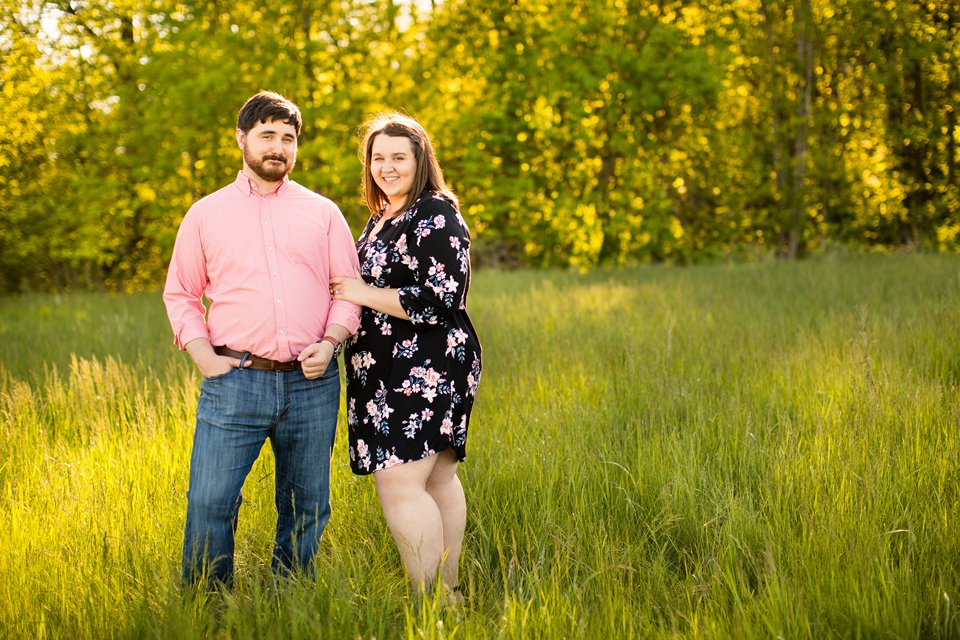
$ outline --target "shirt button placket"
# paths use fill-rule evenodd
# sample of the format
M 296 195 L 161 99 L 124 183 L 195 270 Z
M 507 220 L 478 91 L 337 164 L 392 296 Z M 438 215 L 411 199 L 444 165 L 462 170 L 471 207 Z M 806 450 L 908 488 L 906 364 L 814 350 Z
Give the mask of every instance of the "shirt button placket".
M 285 330 L 287 322 L 282 283 L 279 277 L 279 248 L 276 227 L 272 218 L 273 205 L 278 198 L 278 194 L 274 194 L 261 200 L 261 224 L 266 249 L 267 265 L 271 275 L 270 281 L 275 301 L 275 325 L 277 332 L 276 337 L 280 360 L 285 360 L 291 355 L 289 340 Z

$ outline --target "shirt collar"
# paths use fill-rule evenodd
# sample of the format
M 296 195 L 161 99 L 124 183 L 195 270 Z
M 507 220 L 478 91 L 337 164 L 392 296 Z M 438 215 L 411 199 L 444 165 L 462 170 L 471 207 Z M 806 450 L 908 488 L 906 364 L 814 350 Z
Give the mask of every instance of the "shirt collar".
M 269 195 L 272 193 L 279 195 L 284 191 L 289 182 L 289 174 L 285 176 L 277 187 L 271 192 L 267 194 L 261 194 L 253 181 L 249 178 L 240 170 L 234 184 L 245 196 L 249 196 L 253 194 L 264 196 Z

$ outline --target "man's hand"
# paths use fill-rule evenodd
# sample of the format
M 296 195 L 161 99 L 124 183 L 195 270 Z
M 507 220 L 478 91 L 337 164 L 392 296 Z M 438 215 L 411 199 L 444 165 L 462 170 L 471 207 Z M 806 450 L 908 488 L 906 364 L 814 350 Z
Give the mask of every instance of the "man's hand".
M 333 355 L 334 349 L 333 345 L 328 341 L 322 341 L 308 346 L 299 354 L 297 359 L 301 364 L 304 375 L 307 379 L 314 379 L 320 377 L 325 371 Z
M 240 364 L 240 359 L 214 354 L 212 358 L 208 361 L 204 361 L 204 364 L 196 363 L 204 377 L 213 377 L 225 374 L 233 368 L 238 368 Z M 245 367 L 251 365 L 249 361 L 245 363 Z
M 188 343 L 186 349 L 203 376 L 208 378 L 226 374 L 232 368 L 238 368 L 240 364 L 240 359 L 227 356 L 221 356 L 214 352 L 209 340 L 201 337 Z M 245 367 L 251 365 L 247 361 Z

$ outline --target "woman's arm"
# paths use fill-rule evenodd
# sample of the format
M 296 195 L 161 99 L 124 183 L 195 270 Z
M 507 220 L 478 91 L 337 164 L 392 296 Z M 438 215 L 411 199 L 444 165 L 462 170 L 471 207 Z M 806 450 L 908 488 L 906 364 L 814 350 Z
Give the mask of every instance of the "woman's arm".
M 453 204 L 441 196 L 431 195 L 419 201 L 417 225 L 408 232 L 405 250 L 414 273 L 415 283 L 398 289 L 399 303 L 414 324 L 437 324 L 465 307 L 470 276 L 469 233 L 459 213 Z

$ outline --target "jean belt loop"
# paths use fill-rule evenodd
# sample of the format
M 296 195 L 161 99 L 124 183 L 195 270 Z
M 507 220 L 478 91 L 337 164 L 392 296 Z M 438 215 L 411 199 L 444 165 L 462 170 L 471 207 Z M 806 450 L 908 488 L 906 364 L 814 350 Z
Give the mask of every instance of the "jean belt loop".
M 242 355 L 238 368 L 242 370 L 248 358 L 251 354 L 249 351 L 245 351 Z

